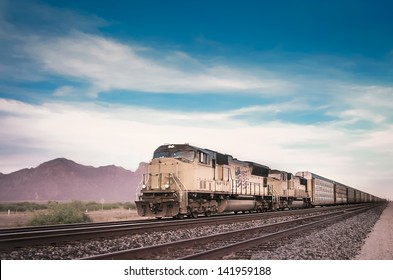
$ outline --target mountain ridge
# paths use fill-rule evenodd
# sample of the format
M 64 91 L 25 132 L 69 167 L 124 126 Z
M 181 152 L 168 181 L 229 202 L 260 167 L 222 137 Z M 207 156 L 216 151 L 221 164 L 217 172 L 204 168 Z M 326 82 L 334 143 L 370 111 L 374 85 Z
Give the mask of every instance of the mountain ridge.
M 146 172 L 147 167 L 147 163 L 141 162 L 136 171 L 131 171 L 119 166 L 109 165 L 96 167 L 79 164 L 72 160 L 64 158 L 55 158 L 32 168 L 26 168 L 7 174 L 0 173 L 0 202 L 29 201 L 45 201 L 49 200 L 64 201 L 76 200 L 87 201 L 101 201 L 102 199 L 106 201 L 135 201 L 137 188 L 142 179 L 142 174 Z

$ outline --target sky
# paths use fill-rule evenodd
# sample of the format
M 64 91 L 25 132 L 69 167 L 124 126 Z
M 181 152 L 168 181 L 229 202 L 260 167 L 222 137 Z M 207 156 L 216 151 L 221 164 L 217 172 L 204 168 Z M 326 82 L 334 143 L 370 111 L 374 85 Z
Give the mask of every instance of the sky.
M 307 170 L 380 197 L 393 199 L 393 34 L 392 1 L 373 0 L 323 1 L 203 1 L 158 0 L 110 1 L 0 0 L 0 172 L 7 174 L 23 168 L 31 168 L 51 159 L 64 157 L 85 165 L 99 166 L 112 164 L 132 170 L 137 169 L 139 162 L 150 160 L 155 149 L 164 143 L 186 143 L 232 155 L 238 159 L 252 161 L 292 173 Z

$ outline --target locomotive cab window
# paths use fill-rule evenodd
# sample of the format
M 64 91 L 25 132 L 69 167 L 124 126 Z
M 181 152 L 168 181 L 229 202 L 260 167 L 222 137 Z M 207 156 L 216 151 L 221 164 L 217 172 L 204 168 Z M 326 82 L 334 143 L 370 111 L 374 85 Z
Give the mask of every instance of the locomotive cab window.
M 175 158 L 184 161 L 189 162 L 193 162 L 194 160 L 195 155 L 194 151 L 177 151 L 173 153 L 173 158 Z
M 205 153 L 200 151 L 199 154 L 199 162 L 205 164 L 209 164 L 209 161 L 208 154 Z
M 194 162 L 195 152 L 191 150 L 190 151 L 184 150 L 179 150 L 177 151 L 171 151 L 155 152 L 154 154 L 154 158 L 174 158 L 182 161 L 189 162 Z

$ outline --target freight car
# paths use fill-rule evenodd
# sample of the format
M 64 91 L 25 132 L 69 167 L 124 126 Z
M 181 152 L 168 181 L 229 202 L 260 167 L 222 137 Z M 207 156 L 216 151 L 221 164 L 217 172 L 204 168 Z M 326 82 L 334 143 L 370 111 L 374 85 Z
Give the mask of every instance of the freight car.
M 350 204 L 357 203 L 374 202 L 379 201 L 374 199 L 371 195 L 361 191 L 342 184 L 338 182 L 331 180 L 310 172 L 306 171 L 296 172 L 296 175 L 307 179 L 307 187 L 311 200 L 311 205 L 314 206 L 339 205 L 340 204 Z
M 187 144 L 162 145 L 156 149 L 152 159 L 149 164 L 147 173 L 143 177 L 139 198 L 136 203 L 139 216 L 149 216 L 158 218 L 167 217 L 182 218 L 186 216 L 195 217 L 201 214 L 208 216 L 214 213 L 233 212 L 259 212 L 275 210 L 338 204 L 353 203 L 372 200 L 369 196 L 357 190 L 309 172 L 299 172 L 294 175 L 288 172 L 271 169 L 267 166 L 249 161 L 241 161 L 229 155 Z

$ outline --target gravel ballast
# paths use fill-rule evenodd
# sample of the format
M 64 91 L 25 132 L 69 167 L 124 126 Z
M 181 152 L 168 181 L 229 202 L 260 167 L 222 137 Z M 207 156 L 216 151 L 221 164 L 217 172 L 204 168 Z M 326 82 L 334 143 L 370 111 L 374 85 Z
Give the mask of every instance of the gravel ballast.
M 258 226 L 259 225 L 275 223 L 300 218 L 296 215 L 294 216 L 278 217 L 260 220 L 256 220 L 236 223 L 166 231 L 142 234 L 127 235 L 114 238 L 69 242 L 50 246 L 34 246 L 15 249 L 11 251 L 0 250 L 0 258 L 3 260 L 11 259 L 22 260 L 26 259 L 30 260 L 35 259 L 76 259 L 106 253 L 160 244 L 190 238 L 203 236 Z M 383 210 L 383 206 L 328 227 L 321 231 L 316 232 L 295 240 L 292 244 L 278 248 L 273 252 L 265 252 L 261 251 L 253 254 L 252 259 L 351 259 L 355 257 L 361 246 L 364 239 L 371 230 Z
M 274 251 L 263 251 L 255 252 L 250 259 L 290 260 L 348 260 L 355 259 L 362 247 L 367 236 L 372 230 L 384 209 L 386 205 L 382 205 L 364 213 L 326 227 L 324 229 L 296 238 L 293 242 L 274 249 Z
M 137 234 L 91 240 L 75 241 L 57 244 L 52 246 L 32 246 L 21 248 L 17 248 L 8 252 L 0 250 L 0 258 L 4 260 L 7 259 L 28 260 L 39 259 L 75 259 L 112 252 L 155 245 L 214 234 L 242 229 L 296 219 L 302 217 L 315 215 L 318 213 L 314 214 L 299 215 L 279 217 L 226 224 L 210 226 L 195 227 L 186 229 L 168 230 L 159 232 L 155 232 L 143 234 Z

